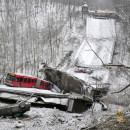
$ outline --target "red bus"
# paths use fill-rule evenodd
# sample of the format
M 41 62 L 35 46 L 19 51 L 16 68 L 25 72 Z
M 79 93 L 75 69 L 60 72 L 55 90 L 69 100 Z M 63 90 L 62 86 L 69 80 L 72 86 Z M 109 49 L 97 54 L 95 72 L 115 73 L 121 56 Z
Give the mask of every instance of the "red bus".
M 35 88 L 41 89 L 45 89 L 50 90 L 52 85 L 53 84 L 49 82 L 44 80 L 41 80 L 35 77 L 27 76 L 19 74 L 9 73 L 8 73 L 5 80 L 5 84 L 10 86 L 19 87 Z

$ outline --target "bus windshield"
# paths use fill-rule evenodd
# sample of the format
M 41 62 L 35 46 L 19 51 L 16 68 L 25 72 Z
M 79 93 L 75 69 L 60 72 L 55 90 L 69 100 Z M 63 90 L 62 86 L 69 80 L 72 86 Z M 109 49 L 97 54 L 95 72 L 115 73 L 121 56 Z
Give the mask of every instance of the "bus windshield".
M 6 79 L 11 81 L 15 81 L 15 77 L 17 76 L 8 74 L 6 78 Z

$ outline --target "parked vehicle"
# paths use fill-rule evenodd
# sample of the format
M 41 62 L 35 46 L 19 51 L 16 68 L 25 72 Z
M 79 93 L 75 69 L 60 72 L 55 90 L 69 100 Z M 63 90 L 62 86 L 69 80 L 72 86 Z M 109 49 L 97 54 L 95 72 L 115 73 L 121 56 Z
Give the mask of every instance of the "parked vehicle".
M 86 73 L 86 69 L 75 68 L 77 69 L 73 70 L 78 73 Z
M 74 71 L 77 73 L 86 73 L 90 74 L 93 73 L 93 70 L 89 69 L 81 68 L 76 68 Z
M 5 84 L 10 86 L 19 87 L 35 88 L 42 89 L 49 89 L 47 90 L 51 89 L 52 84 L 50 82 L 43 80 L 41 80 L 35 77 L 27 76 L 19 74 L 9 73 L 8 73 L 5 80 Z
M 7 116 L 17 117 L 22 115 L 26 112 L 30 110 L 31 104 L 29 103 L 22 102 L 18 103 L 14 105 L 10 106 L 11 105 L 7 106 L 0 107 L 0 116 L 6 117 Z

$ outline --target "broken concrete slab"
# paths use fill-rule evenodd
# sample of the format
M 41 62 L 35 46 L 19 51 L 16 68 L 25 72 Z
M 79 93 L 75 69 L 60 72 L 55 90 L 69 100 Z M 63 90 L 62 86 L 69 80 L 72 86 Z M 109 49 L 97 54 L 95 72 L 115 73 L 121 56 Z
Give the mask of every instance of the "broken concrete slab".
M 101 81 L 102 79 L 102 77 L 98 76 L 92 76 L 93 79 L 97 81 Z
M 68 103 L 68 109 L 67 110 L 68 112 L 79 113 L 83 112 L 92 106 L 92 104 L 89 104 L 82 100 L 74 99 L 70 99 Z
M 82 112 L 86 110 L 87 110 L 86 104 L 90 104 L 92 105 L 93 100 L 89 97 L 85 95 L 82 95 L 73 93 L 69 94 L 55 93 L 49 92 L 51 93 L 45 93 L 44 91 L 36 92 L 37 93 L 27 92 L 26 89 L 28 88 L 24 88 L 20 90 L 18 89 L 20 88 L 6 87 L 7 88 L 0 89 L 0 100 L 6 101 L 9 102 L 16 103 L 16 102 L 21 100 L 25 100 L 29 102 L 34 106 L 39 106 L 39 105 L 44 107 L 51 108 L 57 107 L 58 108 L 66 111 L 70 106 L 69 104 L 70 100 L 73 100 L 74 102 L 71 107 L 73 108 L 68 110 L 70 112 Z M 83 106 L 82 107 L 78 107 L 78 110 L 77 107 L 74 105 L 78 103 L 79 106 Z M 31 91 L 31 88 L 30 89 Z
M 89 85 L 85 82 L 83 80 L 79 79 L 76 77 L 72 76 L 69 74 L 52 68 L 45 68 L 44 73 L 45 71 L 46 79 L 50 81 L 54 84 L 62 91 L 65 93 L 77 93 L 83 95 L 85 95 L 92 98 L 92 99 L 97 97 L 98 100 L 103 96 L 107 94 L 110 85 L 109 84 L 93 85 Z M 101 80 L 101 77 L 97 77 L 98 76 L 94 77 L 97 78 L 94 80 Z
M 85 85 L 82 80 L 79 79 L 75 77 L 70 75 L 67 73 L 51 68 L 45 68 L 45 69 L 44 73 L 45 71 L 46 80 L 50 81 L 51 82 L 57 86 L 61 91 L 64 91 L 64 93 L 69 93 L 74 92 L 80 94 L 85 94 L 87 90 L 84 86 L 85 86 Z

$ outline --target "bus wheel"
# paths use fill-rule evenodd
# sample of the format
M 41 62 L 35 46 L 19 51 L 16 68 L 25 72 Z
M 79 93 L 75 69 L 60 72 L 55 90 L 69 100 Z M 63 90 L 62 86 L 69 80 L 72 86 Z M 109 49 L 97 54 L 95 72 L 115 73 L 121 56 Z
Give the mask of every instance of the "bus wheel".
M 32 89 L 33 88 L 36 86 L 32 85 Z
M 21 84 L 19 82 L 18 87 L 21 87 Z

